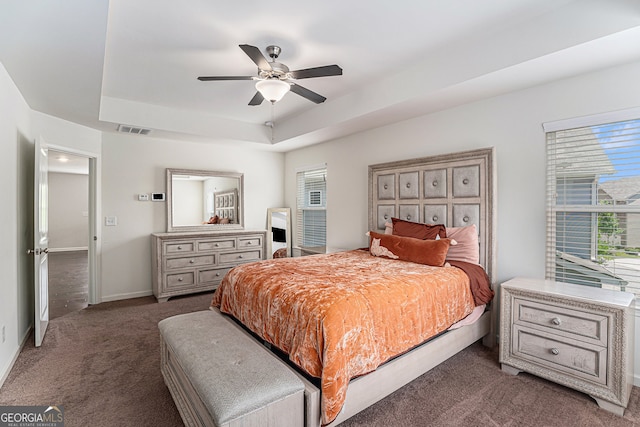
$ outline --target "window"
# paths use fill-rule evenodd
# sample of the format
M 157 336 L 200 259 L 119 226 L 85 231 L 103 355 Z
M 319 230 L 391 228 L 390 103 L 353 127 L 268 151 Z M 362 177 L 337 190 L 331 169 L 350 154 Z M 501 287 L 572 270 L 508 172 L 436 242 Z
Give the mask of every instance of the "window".
M 640 119 L 636 119 L 550 132 L 547 133 L 547 240 L 546 273 L 547 278 L 559 281 L 626 291 L 640 295 Z
M 297 246 L 307 248 L 322 247 L 326 246 L 326 166 L 305 170 L 297 173 L 297 187 L 296 238 Z

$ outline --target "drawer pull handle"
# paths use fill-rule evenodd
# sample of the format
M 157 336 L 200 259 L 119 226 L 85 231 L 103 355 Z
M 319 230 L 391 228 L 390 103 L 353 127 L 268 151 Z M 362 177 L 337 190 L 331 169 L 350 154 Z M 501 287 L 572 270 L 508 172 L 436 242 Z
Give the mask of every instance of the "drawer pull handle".
M 180 250 L 182 249 L 182 246 L 178 246 L 177 249 Z
M 561 320 L 558 318 L 553 318 L 551 321 L 553 325 L 559 326 L 561 324 Z
M 247 242 L 247 246 L 251 245 L 253 243 L 251 242 Z
M 177 281 L 182 282 L 183 280 L 183 278 L 181 277 L 177 279 L 179 280 Z
M 219 247 L 219 244 L 217 243 L 213 246 L 218 247 Z
M 242 259 L 243 257 L 243 255 L 239 255 L 238 258 Z
M 193 264 L 195 262 L 192 258 L 189 262 L 191 263 L 189 264 Z
M 216 273 L 216 277 L 219 277 L 220 275 L 220 273 Z
M 554 355 L 559 355 L 560 352 L 557 348 L 553 348 L 549 351 Z

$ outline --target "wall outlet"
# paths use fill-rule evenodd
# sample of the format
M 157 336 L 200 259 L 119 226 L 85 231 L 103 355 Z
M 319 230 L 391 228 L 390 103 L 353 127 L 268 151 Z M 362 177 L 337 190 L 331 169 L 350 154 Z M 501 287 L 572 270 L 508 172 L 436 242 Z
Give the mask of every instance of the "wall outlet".
M 149 201 L 149 195 L 147 194 L 138 194 L 138 200 L 141 201 Z
M 105 218 L 105 226 L 116 226 L 117 224 L 117 217 L 113 216 L 108 216 L 106 217 Z

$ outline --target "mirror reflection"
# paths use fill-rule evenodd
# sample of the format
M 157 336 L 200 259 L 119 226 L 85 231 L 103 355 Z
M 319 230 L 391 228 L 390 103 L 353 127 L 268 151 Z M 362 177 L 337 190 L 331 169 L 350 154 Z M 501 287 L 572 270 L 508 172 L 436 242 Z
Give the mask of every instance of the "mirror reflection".
M 267 239 L 267 257 L 272 258 L 291 257 L 291 217 L 289 208 L 269 208 L 267 214 L 267 228 L 268 232 Z
M 243 228 L 243 221 L 241 208 L 242 202 L 242 174 L 210 171 L 205 171 L 174 169 L 167 169 L 167 231 L 211 230 Z

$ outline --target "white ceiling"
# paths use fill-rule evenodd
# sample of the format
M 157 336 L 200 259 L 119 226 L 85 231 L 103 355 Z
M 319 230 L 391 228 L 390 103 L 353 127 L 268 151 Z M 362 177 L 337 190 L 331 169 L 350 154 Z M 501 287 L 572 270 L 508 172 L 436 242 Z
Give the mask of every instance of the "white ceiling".
M 100 130 L 115 131 L 118 123 L 152 129 L 150 136 L 200 141 L 222 141 L 284 151 L 549 81 L 640 59 L 640 0 L 428 0 L 364 1 L 324 0 L 309 4 L 292 0 L 266 1 L 157 0 L 4 0 L 0 5 L 0 59 L 32 109 Z M 298 83 L 329 98 L 319 106 L 291 92 L 273 106 L 266 102 L 256 108 L 247 105 L 256 90 L 252 81 L 200 82 L 196 78 L 202 75 L 256 75 L 257 67 L 237 45 L 249 44 L 263 49 L 272 43 L 283 47 L 279 60 L 294 69 L 336 64 L 343 68 L 344 75 L 302 80 Z M 264 123 L 274 120 L 273 133 Z

